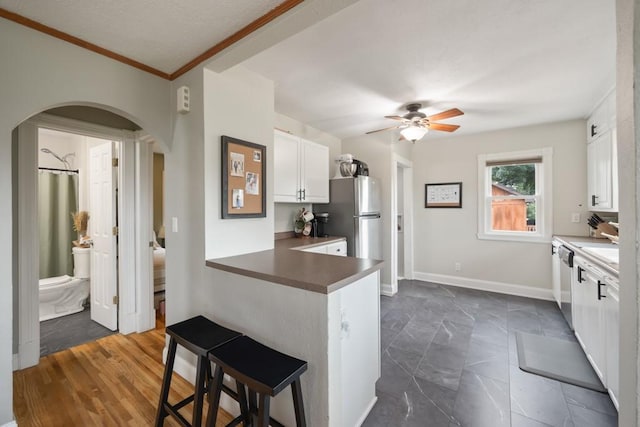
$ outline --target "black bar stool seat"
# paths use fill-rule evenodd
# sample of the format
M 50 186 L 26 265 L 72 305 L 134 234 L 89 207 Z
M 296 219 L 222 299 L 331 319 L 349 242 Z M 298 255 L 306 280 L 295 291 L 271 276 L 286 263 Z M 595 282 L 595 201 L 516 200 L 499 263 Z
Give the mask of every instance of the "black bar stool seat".
M 211 370 L 208 353 L 212 350 L 243 335 L 238 332 L 224 327 L 200 315 L 166 327 L 166 332 L 170 337 L 166 363 L 155 425 L 159 427 L 164 424 L 164 419 L 171 414 L 182 426 L 201 426 L 204 395 L 208 388 L 211 380 Z M 168 402 L 170 388 L 176 351 L 178 344 L 193 353 L 197 356 L 196 376 L 194 390 L 194 394 L 173 405 Z M 194 401 L 192 421 L 191 425 L 178 411 L 183 407 Z M 231 397 L 237 398 L 236 394 Z
M 297 426 L 302 427 L 306 425 L 300 380 L 300 376 L 307 370 L 307 362 L 279 352 L 260 343 L 247 336 L 242 336 L 210 351 L 209 359 L 216 364 L 216 370 L 209 394 L 210 403 L 206 426 L 211 427 L 215 426 L 221 392 L 223 388 L 222 384 L 223 374 L 227 374 L 241 384 L 246 386 L 249 390 L 248 409 L 246 405 L 244 387 L 238 389 L 239 399 L 244 425 L 256 425 L 251 422 L 257 416 L 257 426 L 262 427 L 283 425 L 269 416 L 270 397 L 275 396 L 291 384 Z M 259 404 L 256 403 L 256 393 L 258 396 Z

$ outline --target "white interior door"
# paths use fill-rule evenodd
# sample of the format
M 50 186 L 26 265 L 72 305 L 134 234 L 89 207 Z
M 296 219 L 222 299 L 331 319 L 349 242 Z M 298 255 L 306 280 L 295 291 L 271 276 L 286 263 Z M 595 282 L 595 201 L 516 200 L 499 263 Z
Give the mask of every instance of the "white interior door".
M 91 262 L 91 319 L 111 330 L 117 329 L 117 269 L 117 238 L 114 232 L 116 224 L 116 193 L 115 189 L 116 177 L 116 169 L 113 164 L 114 143 L 105 139 L 104 143 L 89 148 L 89 189 L 89 211 L 90 219 L 89 223 L 90 233 L 93 243 Z

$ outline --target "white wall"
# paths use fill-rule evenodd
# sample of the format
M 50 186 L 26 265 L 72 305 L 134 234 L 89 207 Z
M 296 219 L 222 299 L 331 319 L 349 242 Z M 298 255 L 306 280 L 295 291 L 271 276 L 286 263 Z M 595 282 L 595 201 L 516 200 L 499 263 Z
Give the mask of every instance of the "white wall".
M 137 123 L 165 145 L 170 139 L 170 108 L 169 85 L 167 81 L 8 21 L 0 18 L 0 56 L 2 60 L 2 71 L 0 75 L 0 200 L 12 201 L 12 165 L 11 132 L 18 124 L 35 114 L 52 107 L 63 105 L 80 104 L 106 108 Z M 13 203 L 2 203 L 0 207 L 0 234 L 8 238 L 0 240 L 0 344 L 0 385 L 0 426 L 13 420 L 12 395 L 12 357 L 13 327 L 12 285 L 16 283 L 12 266 L 16 255 L 11 236 L 17 228 L 17 218 L 12 217 Z
M 516 151 L 551 146 L 553 150 L 553 234 L 576 235 L 587 235 L 586 214 L 586 126 L 583 120 L 573 121 L 512 129 L 466 136 L 441 138 L 417 143 L 414 147 L 414 219 L 415 273 L 435 274 L 538 288 L 550 289 L 549 244 L 481 240 L 477 239 L 477 155 L 483 154 Z M 424 209 L 424 187 L 426 183 L 453 182 L 462 181 L 462 209 Z M 582 222 L 578 224 L 570 223 L 572 211 L 581 213 Z M 459 272 L 454 271 L 455 262 L 460 262 L 463 269 Z
M 204 74 L 204 158 L 204 181 L 206 252 L 207 259 L 259 251 L 273 248 L 273 166 L 274 88 L 272 82 L 239 66 L 219 74 L 205 69 Z M 247 219 L 221 219 L 221 135 L 229 136 L 266 146 L 266 217 Z
M 637 2 L 630 0 L 618 0 L 616 4 L 617 28 L 617 59 L 616 96 L 619 189 L 620 257 L 620 353 L 620 391 L 618 396 L 620 405 L 619 426 L 639 426 L 638 400 L 640 395 L 638 391 L 638 290 L 640 274 L 638 232 L 640 225 L 638 214 L 640 175 L 640 149 L 637 125 L 640 121 L 638 105 L 640 98 L 636 83 L 637 71 L 640 66 L 640 45 L 637 34 L 634 38 L 634 16 L 638 9 Z

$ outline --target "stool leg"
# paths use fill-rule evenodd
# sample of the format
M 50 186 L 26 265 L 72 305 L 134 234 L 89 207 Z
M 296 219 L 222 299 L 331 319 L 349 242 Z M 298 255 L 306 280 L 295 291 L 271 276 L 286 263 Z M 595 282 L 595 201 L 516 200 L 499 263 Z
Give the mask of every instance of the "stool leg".
M 247 400 L 247 396 L 244 384 L 236 380 L 236 388 L 238 396 L 238 400 L 243 421 L 243 424 L 245 427 L 251 425 L 251 416 L 249 412 Z
M 215 372 L 212 380 L 210 384 L 209 393 L 209 407 L 205 425 L 208 427 L 215 427 L 219 407 L 220 397 L 222 389 L 223 379 L 224 374 L 222 368 L 218 366 L 216 366 Z
M 166 362 L 162 385 L 160 395 L 156 419 L 155 426 L 158 427 L 162 427 L 164 423 L 164 419 L 168 414 L 164 405 L 168 403 L 168 397 L 172 375 L 177 345 L 177 342 L 172 338 L 170 338 Z
M 306 423 L 304 409 L 302 393 L 301 385 L 299 379 L 291 384 L 295 414 L 296 422 L 297 427 L 306 427 Z
M 270 396 L 266 394 L 259 394 L 258 422 L 258 427 L 269 427 L 270 421 L 269 415 L 270 409 Z
M 206 357 L 198 356 L 195 383 L 195 391 L 193 411 L 192 422 L 192 426 L 201 426 L 202 420 L 203 400 L 204 396 L 206 379 L 208 359 Z
M 256 395 L 255 391 L 254 391 L 249 388 L 249 395 L 248 399 L 249 403 L 249 413 L 251 418 L 250 421 L 250 425 L 255 425 L 257 424 L 257 420 L 258 408 Z

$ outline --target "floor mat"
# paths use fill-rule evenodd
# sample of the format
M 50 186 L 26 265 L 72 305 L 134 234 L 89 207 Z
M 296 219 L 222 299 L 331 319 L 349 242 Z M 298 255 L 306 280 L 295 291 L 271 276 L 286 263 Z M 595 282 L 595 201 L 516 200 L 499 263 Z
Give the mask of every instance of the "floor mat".
M 590 364 L 579 343 L 567 341 L 555 338 L 525 333 L 517 332 L 516 339 L 519 367 L 524 371 L 532 373 L 593 390 L 602 392 L 606 391 Z

